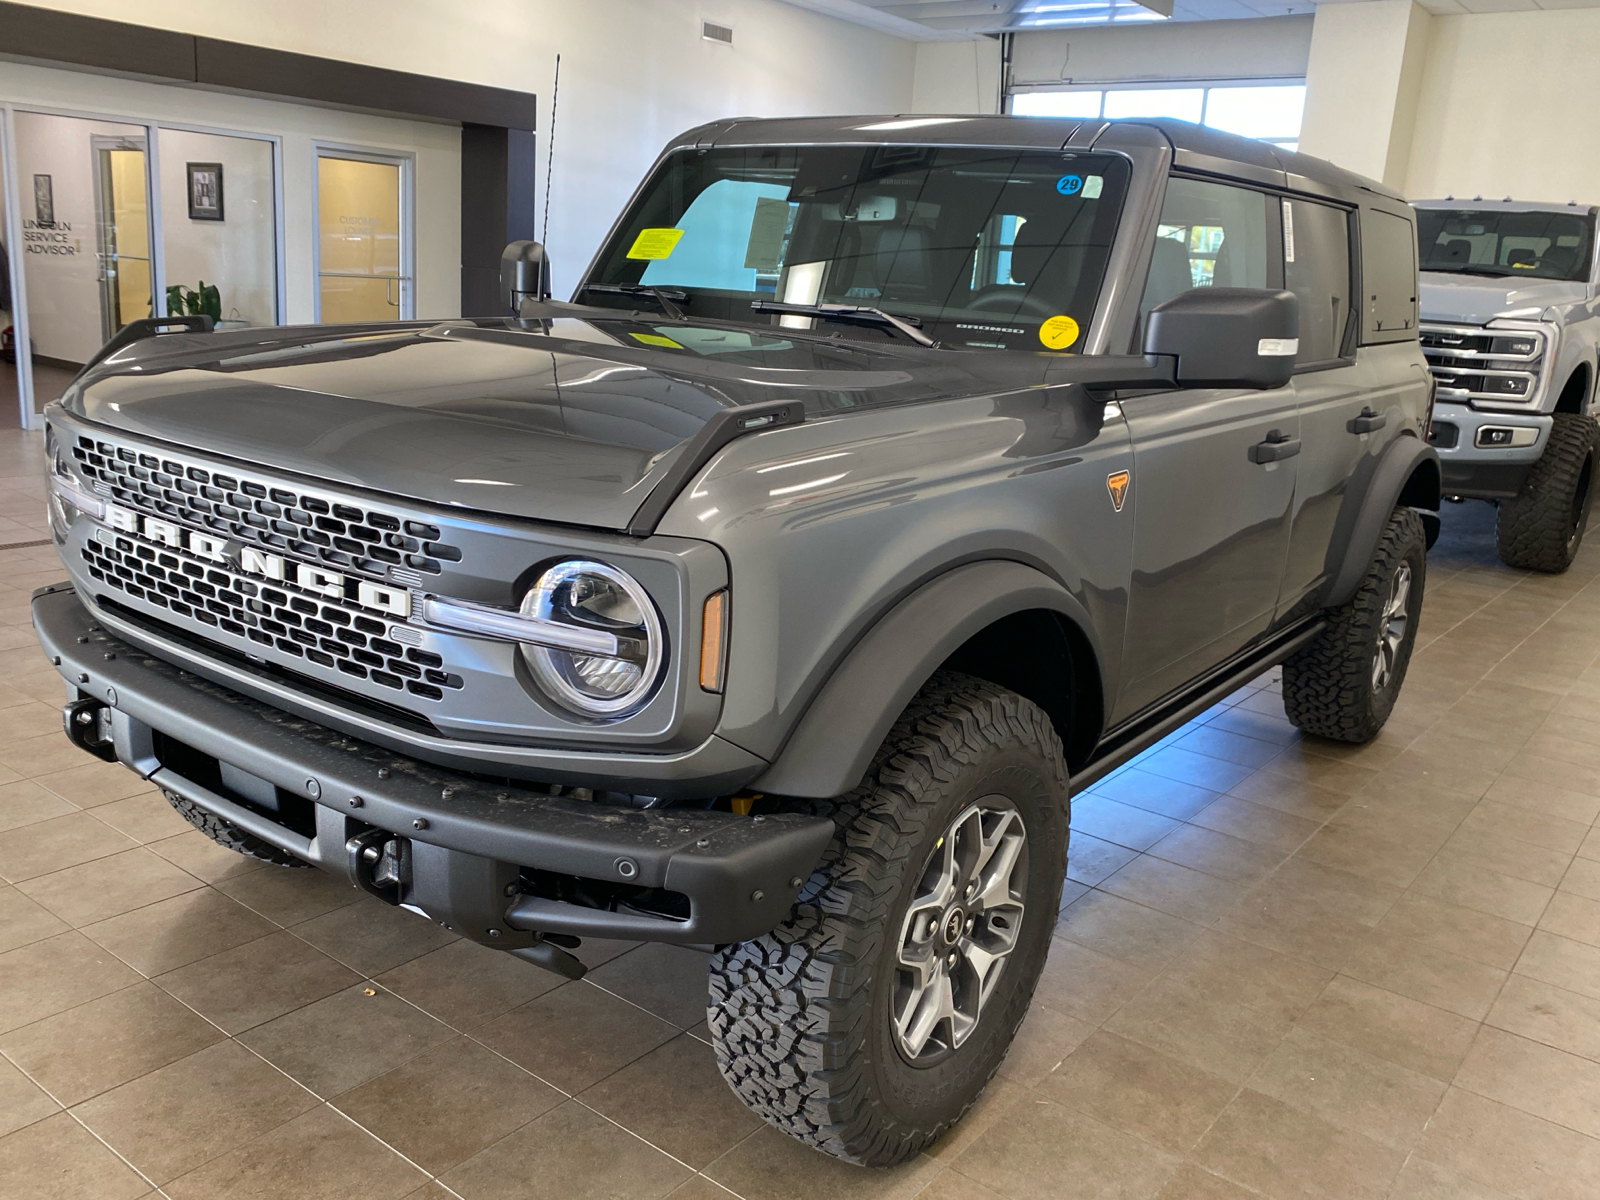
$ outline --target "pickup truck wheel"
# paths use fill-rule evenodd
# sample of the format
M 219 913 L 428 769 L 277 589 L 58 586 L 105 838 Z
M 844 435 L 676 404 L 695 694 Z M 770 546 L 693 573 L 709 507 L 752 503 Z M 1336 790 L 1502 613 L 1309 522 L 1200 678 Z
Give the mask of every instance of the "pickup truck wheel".
M 1069 776 L 1058 737 L 1041 709 L 1012 692 L 971 677 L 941 672 L 907 706 L 858 789 L 834 801 L 791 801 L 795 809 L 833 817 L 836 834 L 784 924 L 757 940 L 720 948 L 711 961 L 709 1019 L 720 1070 L 738 1095 L 768 1122 L 817 1149 L 854 1163 L 884 1168 L 915 1155 L 962 1117 L 998 1068 L 1028 1007 L 1050 945 L 1064 874 L 1069 817 Z
M 1371 740 L 1387 721 L 1407 671 L 1423 600 L 1426 543 L 1423 525 L 1415 510 L 1399 506 L 1392 513 L 1367 572 L 1353 596 L 1345 604 L 1326 613 L 1327 625 L 1319 636 L 1283 664 L 1283 698 L 1287 718 L 1303 732 L 1332 740 L 1361 743 Z
M 243 855 L 284 867 L 309 867 L 309 863 L 249 833 L 228 821 L 209 812 L 177 793 L 163 790 L 163 794 L 170 804 L 198 830 L 219 845 Z
M 1594 418 L 1577 414 L 1556 413 L 1554 423 L 1545 452 L 1534 466 L 1517 497 L 1500 503 L 1497 525 L 1497 548 L 1500 559 L 1509 566 L 1551 573 L 1562 573 L 1570 567 L 1582 542 L 1593 500 L 1593 480 L 1600 428 Z

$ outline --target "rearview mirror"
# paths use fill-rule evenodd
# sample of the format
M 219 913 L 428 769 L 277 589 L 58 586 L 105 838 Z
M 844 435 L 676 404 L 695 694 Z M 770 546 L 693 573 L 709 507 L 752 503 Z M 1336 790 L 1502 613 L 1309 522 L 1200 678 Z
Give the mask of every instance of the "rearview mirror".
M 520 306 L 524 299 L 548 300 L 551 296 L 550 265 L 544 248 L 540 242 L 524 240 L 509 243 L 503 251 L 500 270 L 500 288 L 503 304 L 513 315 L 520 315 Z
M 1186 291 L 1149 311 L 1143 352 L 1176 358 L 1176 382 L 1183 388 L 1220 387 L 1275 389 L 1286 385 L 1291 378 L 1298 347 L 1298 301 L 1291 292 L 1244 288 L 1203 287 Z

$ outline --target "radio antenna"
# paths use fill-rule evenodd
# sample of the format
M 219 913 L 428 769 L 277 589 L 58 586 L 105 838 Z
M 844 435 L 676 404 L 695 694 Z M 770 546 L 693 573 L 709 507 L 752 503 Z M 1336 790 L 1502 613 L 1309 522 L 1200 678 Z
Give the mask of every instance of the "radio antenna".
M 547 245 L 547 240 L 552 176 L 553 170 L 553 157 L 559 89 L 559 77 L 561 56 L 558 52 L 555 59 L 555 70 L 553 83 L 547 158 L 546 192 L 540 243 Z

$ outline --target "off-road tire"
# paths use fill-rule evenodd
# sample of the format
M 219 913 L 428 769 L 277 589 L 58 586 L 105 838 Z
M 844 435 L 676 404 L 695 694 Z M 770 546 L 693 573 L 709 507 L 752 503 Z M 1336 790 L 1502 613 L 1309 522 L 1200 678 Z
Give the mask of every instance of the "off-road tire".
M 1510 566 L 1549 573 L 1562 573 L 1570 567 L 1582 542 L 1593 500 L 1593 479 L 1600 426 L 1593 417 L 1577 414 L 1557 413 L 1543 456 L 1536 462 L 1517 497 L 1500 502 L 1496 532 L 1497 550 L 1501 561 Z
M 884 1168 L 917 1154 L 963 1116 L 998 1068 L 1027 1010 L 1048 951 L 1059 905 L 1070 817 L 1069 778 L 1060 741 L 1047 716 L 1031 702 L 990 682 L 941 672 L 913 700 L 885 740 L 860 787 L 834 801 L 790 801 L 791 808 L 833 818 L 837 832 L 784 924 L 757 940 L 720 948 L 711 961 L 709 1018 L 719 1069 L 738 1095 L 770 1124 L 821 1151 L 853 1163 Z M 975 799 L 999 793 L 1016 806 L 1027 832 L 1026 904 L 1015 948 L 970 1037 L 933 1066 L 913 1066 L 902 1054 L 891 1029 L 890 1012 L 899 930 L 915 888 L 948 823 Z
M 1398 506 L 1390 516 L 1369 567 L 1351 599 L 1326 614 L 1327 624 L 1318 637 L 1282 664 L 1283 702 L 1288 720 L 1303 732 L 1335 741 L 1365 743 L 1375 737 L 1387 720 L 1400 691 L 1414 644 L 1424 591 L 1426 540 L 1423 524 L 1414 509 Z M 1403 562 L 1412 568 L 1405 635 L 1385 685 L 1375 689 L 1373 668 L 1391 582 Z
M 205 810 L 191 801 L 173 792 L 164 790 L 163 794 L 170 804 L 198 830 L 219 845 L 243 855 L 284 867 L 309 867 L 309 863 L 249 833 L 230 822 Z

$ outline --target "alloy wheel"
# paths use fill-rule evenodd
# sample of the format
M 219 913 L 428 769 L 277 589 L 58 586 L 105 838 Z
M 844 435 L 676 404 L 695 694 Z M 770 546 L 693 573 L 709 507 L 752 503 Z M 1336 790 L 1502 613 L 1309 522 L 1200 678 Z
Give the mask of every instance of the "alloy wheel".
M 1393 677 L 1409 624 L 1409 599 L 1412 583 L 1412 568 L 1409 562 L 1402 561 L 1397 567 L 1391 579 L 1387 596 L 1380 618 L 1377 646 L 1372 669 L 1372 685 L 1374 693 L 1382 691 Z

